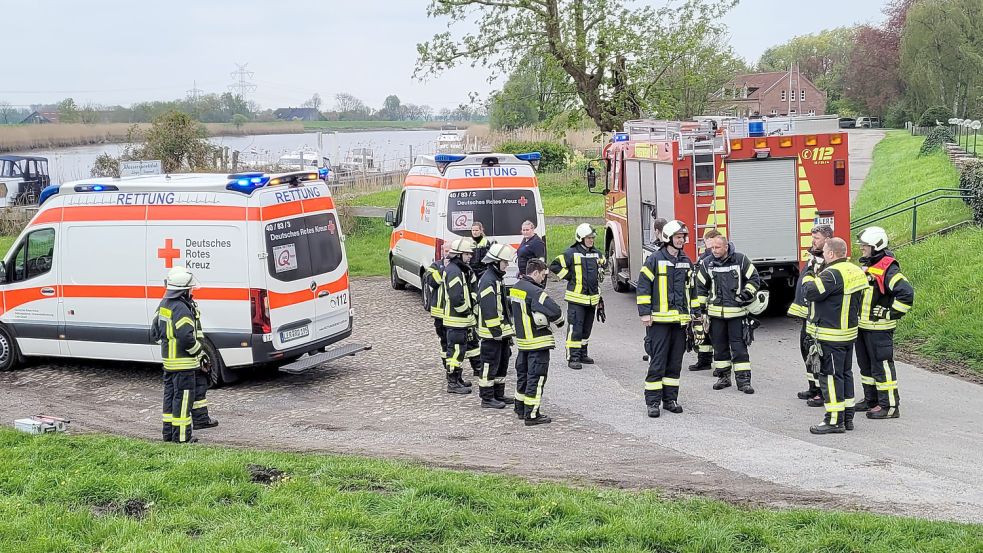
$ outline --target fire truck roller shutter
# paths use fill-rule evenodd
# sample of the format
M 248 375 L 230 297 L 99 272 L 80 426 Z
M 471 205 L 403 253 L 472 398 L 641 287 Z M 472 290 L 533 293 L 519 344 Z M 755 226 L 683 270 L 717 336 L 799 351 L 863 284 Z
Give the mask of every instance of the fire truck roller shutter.
M 733 162 L 727 164 L 727 193 L 729 237 L 740 251 L 746 255 L 755 263 L 797 263 L 799 248 L 796 171 L 794 159 L 776 159 Z

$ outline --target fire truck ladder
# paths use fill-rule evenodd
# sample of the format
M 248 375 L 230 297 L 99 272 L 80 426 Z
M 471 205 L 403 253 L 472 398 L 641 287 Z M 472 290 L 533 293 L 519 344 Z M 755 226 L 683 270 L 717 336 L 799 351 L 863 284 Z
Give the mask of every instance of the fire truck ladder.
M 716 179 L 717 153 L 714 140 L 692 141 L 691 146 L 686 153 L 692 155 L 692 171 L 695 199 L 694 218 L 697 244 L 705 229 L 717 228 L 718 218 L 718 206 L 716 199 Z M 700 214 L 700 209 L 709 209 L 710 215 L 708 219 L 701 219 Z

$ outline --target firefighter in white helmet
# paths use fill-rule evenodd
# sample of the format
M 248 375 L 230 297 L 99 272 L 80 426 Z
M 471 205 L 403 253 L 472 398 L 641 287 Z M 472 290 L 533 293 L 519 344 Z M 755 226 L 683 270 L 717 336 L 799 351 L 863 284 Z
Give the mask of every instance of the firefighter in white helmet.
M 660 417 L 660 407 L 672 413 L 680 413 L 684 410 L 678 403 L 679 379 L 686 346 L 686 335 L 685 328 L 691 318 L 691 309 L 699 305 L 691 293 L 692 271 L 692 262 L 683 250 L 689 234 L 687 227 L 681 221 L 673 220 L 664 225 L 661 232 L 660 248 L 647 257 L 638 277 L 636 291 L 636 300 L 641 321 L 646 328 L 645 346 L 650 360 L 645 381 L 644 395 L 649 417 Z
M 446 333 L 447 351 L 446 358 L 447 374 L 447 392 L 455 394 L 471 394 L 471 387 L 465 385 L 462 378 L 462 369 L 469 347 L 469 335 L 476 323 L 474 312 L 475 298 L 475 289 L 474 276 L 469 265 L 473 253 L 474 243 L 470 238 L 459 238 L 452 241 L 448 256 L 448 261 L 441 274 L 441 284 L 444 301 L 443 323 Z
M 151 340 L 160 344 L 164 370 L 163 417 L 163 440 L 189 444 L 197 441 L 192 432 L 192 410 L 196 394 L 196 375 L 202 367 L 206 354 L 201 340 L 200 323 L 197 310 L 192 299 L 191 290 L 199 284 L 193 274 L 184 267 L 174 267 L 168 273 L 165 283 L 166 290 L 151 326 Z
M 594 364 L 594 360 L 588 354 L 588 344 L 598 307 L 601 302 L 600 285 L 606 264 L 606 259 L 603 253 L 594 247 L 596 236 L 596 232 L 590 224 L 584 223 L 575 228 L 575 243 L 552 261 L 549 268 L 559 278 L 567 281 L 565 297 L 568 303 L 568 329 L 566 342 L 568 366 L 573 369 L 581 369 L 584 364 Z
M 914 295 L 913 287 L 901 272 L 900 265 L 888 247 L 888 237 L 883 228 L 871 227 L 864 230 L 858 237 L 864 253 L 859 261 L 867 276 L 870 285 L 864 292 L 859 322 L 858 346 L 856 350 L 865 399 L 855 407 L 857 411 L 867 411 L 867 419 L 899 418 L 900 414 L 897 375 L 893 356 L 894 344 L 893 334 L 899 319 L 909 312 L 913 305 Z
M 495 243 L 490 245 L 486 254 L 482 260 L 485 269 L 479 281 L 478 290 L 477 332 L 481 340 L 480 348 L 481 372 L 478 378 L 479 392 L 482 407 L 500 409 L 514 402 L 513 398 L 505 396 L 505 380 L 511 353 L 511 346 L 514 333 L 512 325 L 511 306 L 502 281 L 508 266 L 516 252 L 508 245 Z

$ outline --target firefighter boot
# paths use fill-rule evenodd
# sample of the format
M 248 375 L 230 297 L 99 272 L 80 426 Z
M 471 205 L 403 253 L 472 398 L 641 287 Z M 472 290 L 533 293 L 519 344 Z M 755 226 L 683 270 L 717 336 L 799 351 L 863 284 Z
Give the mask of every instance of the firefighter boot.
M 656 405 L 651 405 L 647 406 L 647 413 L 650 418 L 659 418 L 661 413 L 659 405 L 655 404 Z
M 683 408 L 674 400 L 663 401 L 663 408 L 669 412 L 678 414 L 683 412 Z
M 738 390 L 746 394 L 753 394 L 754 390 L 751 384 L 751 375 L 749 371 L 740 371 L 735 374 L 735 378 Z
M 472 382 L 467 380 L 463 380 L 463 372 L 459 372 L 457 376 L 457 381 L 459 385 L 465 387 L 469 388 L 472 387 Z
M 850 431 L 854 430 L 854 425 L 855 407 L 847 407 L 844 411 L 844 426 L 845 430 Z
M 809 381 L 808 389 L 797 393 L 798 399 L 804 400 L 808 400 L 817 396 L 821 395 L 820 389 L 816 385 L 813 381 Z
M 496 383 L 494 386 L 494 395 L 495 399 L 502 402 L 507 405 L 511 405 L 515 403 L 514 398 L 505 396 L 505 383 Z
M 810 433 L 817 435 L 845 433 L 846 429 L 842 421 L 835 425 L 824 422 L 821 424 L 810 427 Z
M 885 409 L 879 405 L 878 405 L 867 412 L 866 416 L 868 419 L 877 420 L 895 418 L 900 418 L 900 413 L 899 408 L 895 407 Z
M 824 407 L 825 403 L 820 394 L 818 394 L 814 397 L 810 398 L 807 402 L 807 406 L 812 407 Z
M 479 389 L 479 394 L 481 401 L 481 408 L 488 408 L 501 409 L 505 407 L 505 403 L 496 399 L 493 386 L 481 386 Z
M 535 418 L 532 418 L 528 412 L 526 416 L 524 422 L 525 426 L 532 426 L 551 423 L 551 419 L 550 417 L 540 412 Z
M 569 348 L 568 365 L 569 368 L 575 370 L 580 370 L 583 368 L 583 364 L 581 360 L 581 350 L 578 348 Z
M 588 349 L 585 344 L 581 349 L 580 360 L 582 364 L 593 365 L 595 364 L 595 360 L 588 355 Z
M 220 424 L 216 419 L 209 417 L 207 421 L 202 423 L 196 423 L 192 426 L 194 430 L 198 430 L 212 428 L 216 427 Z
M 526 407 L 523 401 L 515 400 L 513 406 L 514 412 L 520 420 L 524 420 L 525 418 Z
M 447 393 L 456 394 L 470 394 L 472 390 L 470 387 L 467 387 L 460 384 L 461 376 L 461 369 L 459 368 L 451 372 L 447 373 Z
M 688 371 L 704 371 L 712 368 L 712 352 L 699 352 L 697 358 L 697 362 L 688 367 Z
M 721 390 L 727 388 L 731 386 L 731 380 L 729 372 L 725 370 L 719 377 L 717 382 L 713 386 L 713 390 Z

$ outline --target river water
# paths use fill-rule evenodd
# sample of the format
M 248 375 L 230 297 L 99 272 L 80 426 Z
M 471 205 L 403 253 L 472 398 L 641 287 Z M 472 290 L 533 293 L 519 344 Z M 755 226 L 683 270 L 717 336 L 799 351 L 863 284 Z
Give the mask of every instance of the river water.
M 411 155 L 429 154 L 434 152 L 439 131 L 420 130 L 416 131 L 387 131 L 324 133 L 321 139 L 321 152 L 335 164 L 344 159 L 352 148 L 372 148 L 376 165 L 387 171 L 409 165 Z M 318 133 L 305 133 L 301 134 L 284 134 L 235 137 L 215 137 L 208 140 L 213 144 L 242 152 L 240 159 L 274 162 L 282 155 L 306 147 L 318 150 Z M 88 178 L 95 159 L 104 152 L 118 156 L 125 145 L 119 144 L 99 145 L 20 152 L 20 155 L 30 155 L 46 157 L 49 161 L 49 171 L 53 185 Z

